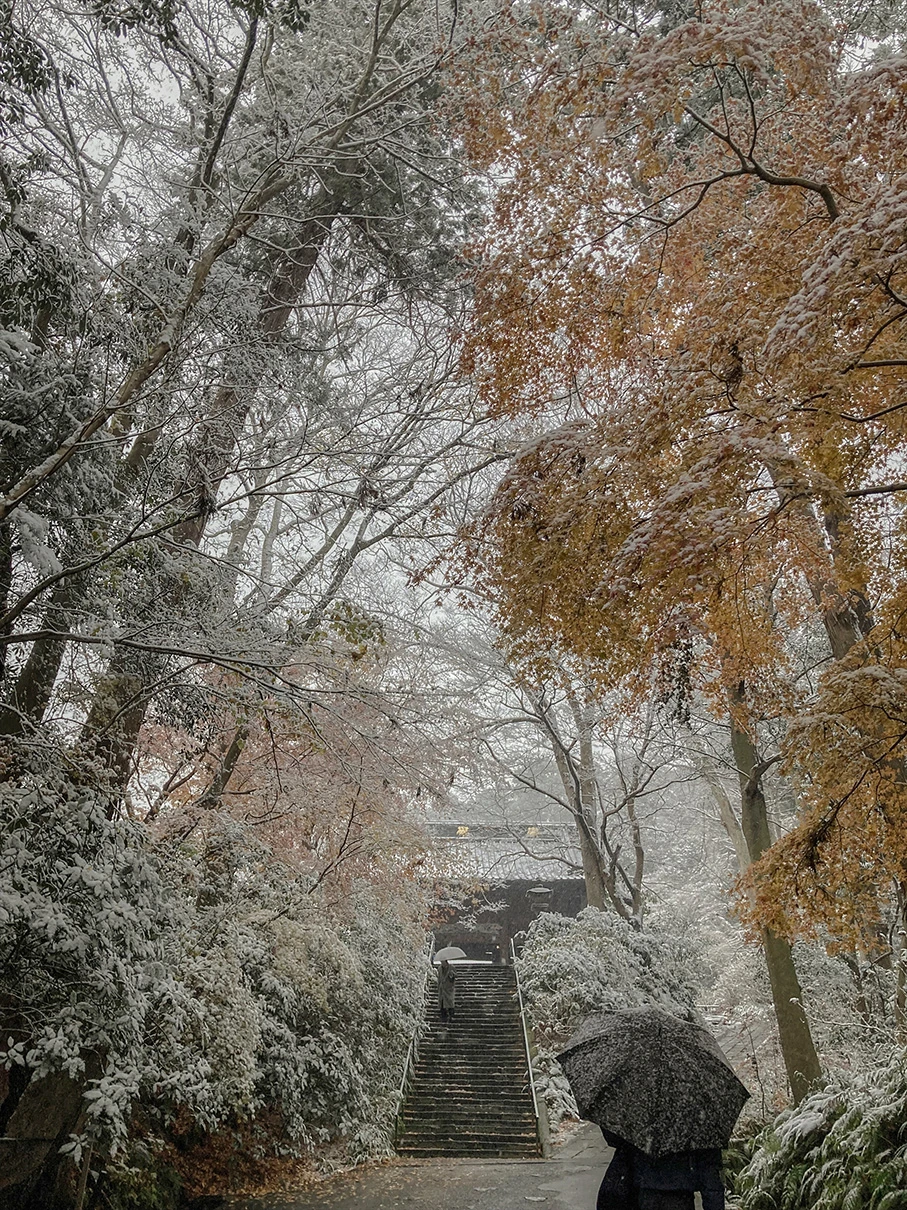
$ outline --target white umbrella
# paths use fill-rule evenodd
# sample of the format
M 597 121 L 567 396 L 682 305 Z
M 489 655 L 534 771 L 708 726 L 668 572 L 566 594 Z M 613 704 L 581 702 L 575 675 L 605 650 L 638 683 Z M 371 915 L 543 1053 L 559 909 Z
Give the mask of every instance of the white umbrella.
M 449 946 L 435 952 L 433 959 L 436 963 L 444 960 L 465 959 L 467 956 L 463 950 L 457 947 Z

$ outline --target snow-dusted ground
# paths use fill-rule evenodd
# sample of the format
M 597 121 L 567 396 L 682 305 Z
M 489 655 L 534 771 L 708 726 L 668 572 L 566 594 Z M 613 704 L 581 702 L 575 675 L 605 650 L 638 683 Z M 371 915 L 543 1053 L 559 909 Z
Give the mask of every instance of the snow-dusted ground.
M 230 1200 L 224 1204 L 234 1210 L 405 1210 L 436 1210 L 442 1185 L 445 1210 L 584 1210 L 594 1210 L 597 1191 L 611 1153 L 597 1127 L 584 1122 L 556 1140 L 551 1160 L 451 1160 L 399 1161 L 365 1166 L 324 1180 L 296 1195 Z

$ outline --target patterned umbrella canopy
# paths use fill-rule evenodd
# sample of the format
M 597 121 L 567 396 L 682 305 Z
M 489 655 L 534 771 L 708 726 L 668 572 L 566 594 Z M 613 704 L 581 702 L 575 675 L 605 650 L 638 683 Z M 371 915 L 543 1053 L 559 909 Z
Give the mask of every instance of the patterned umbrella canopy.
M 654 1157 L 681 1151 L 722 1147 L 727 1143 L 740 1112 L 749 1095 L 711 1034 L 704 1027 L 678 1019 L 661 1009 L 650 1007 L 615 1011 L 588 1018 L 557 1057 L 567 1075 L 582 1115 Z

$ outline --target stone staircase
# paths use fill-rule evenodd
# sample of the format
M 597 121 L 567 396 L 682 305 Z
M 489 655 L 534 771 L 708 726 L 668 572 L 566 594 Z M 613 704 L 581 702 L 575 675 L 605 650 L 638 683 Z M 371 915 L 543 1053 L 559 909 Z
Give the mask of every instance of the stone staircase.
M 537 1157 L 540 1151 L 513 971 L 508 967 L 456 964 L 456 1019 L 445 1025 L 440 1022 L 437 992 L 431 987 L 426 1024 L 402 1117 L 402 1132 L 397 1144 L 398 1154 L 411 1157 L 462 1156 Z

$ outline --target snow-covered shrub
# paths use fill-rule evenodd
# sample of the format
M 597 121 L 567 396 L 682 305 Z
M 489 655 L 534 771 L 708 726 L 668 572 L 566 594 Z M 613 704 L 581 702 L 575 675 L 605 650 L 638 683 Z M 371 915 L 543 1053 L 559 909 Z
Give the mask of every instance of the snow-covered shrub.
M 0 1063 L 24 1066 L 37 1077 L 61 1070 L 81 1079 L 90 1055 L 104 1067 L 101 1075 L 91 1080 L 86 1092 L 92 1132 L 106 1135 L 115 1144 L 126 1136 L 129 1106 L 141 1087 L 145 1026 L 161 983 L 167 979 L 159 938 L 176 927 L 157 871 L 146 850 L 139 830 L 128 822 L 112 823 L 107 817 L 108 800 L 95 783 L 73 780 L 51 764 L 42 774 L 0 784 L 0 1000 L 4 1006 L 0 1034 Z
M 549 1127 L 554 1128 L 566 1119 L 579 1117 L 576 1101 L 568 1080 L 556 1058 L 553 1050 L 543 1046 L 535 1049 L 532 1055 L 532 1068 L 536 1092 L 545 1104 Z
M 692 1019 L 697 988 L 695 954 L 687 942 L 658 927 L 639 931 L 612 913 L 588 907 L 574 919 L 544 912 L 531 925 L 518 964 L 520 981 L 538 1050 L 532 1064 L 552 1125 L 575 1112 L 575 1103 L 554 1053 L 587 1015 L 604 1010 L 655 1004 L 679 1016 Z
M 195 849 L 168 854 L 162 872 L 188 896 L 185 981 L 204 1011 L 191 1025 L 173 1033 L 174 1046 L 209 1072 L 208 1088 L 199 1083 L 190 1099 L 173 1098 L 174 1107 L 187 1108 L 201 1125 L 212 1129 L 232 1115 L 249 1123 L 262 1116 L 256 1133 L 261 1147 L 293 1155 L 312 1145 L 341 1140 L 350 1158 L 387 1151 L 395 1107 L 394 1095 L 421 1004 L 422 971 L 417 956 L 422 938 L 413 918 L 419 915 L 404 893 L 396 903 L 383 902 L 365 879 L 351 883 L 341 905 L 333 904 L 311 877 L 289 867 L 247 827 L 226 814 L 209 816 Z
M 540 915 L 531 926 L 518 964 L 520 979 L 536 1034 L 541 1040 L 555 1044 L 564 1041 L 585 1016 L 598 1011 L 654 1004 L 683 1017 L 691 1018 L 697 990 L 694 974 L 694 955 L 685 942 L 660 929 L 637 930 L 611 912 L 587 908 L 574 919 L 547 913 Z
M 903 1210 L 907 1205 L 907 1054 L 900 1049 L 862 1074 L 836 1078 L 828 1087 L 807 1097 L 797 1108 L 784 1111 L 758 1139 L 752 1159 L 736 1178 L 741 1210 Z
M 23 1066 L 35 1077 L 64 1069 L 83 1083 L 90 1136 L 100 1155 L 122 1152 L 141 1112 L 144 1140 L 179 1119 L 201 1132 L 241 1126 L 261 1149 L 296 1154 L 315 1143 L 341 1140 L 352 1158 L 387 1150 L 404 1056 L 421 1006 L 419 905 L 404 890 L 392 903 L 365 880 L 350 882 L 340 904 L 332 903 L 312 876 L 287 867 L 246 825 L 212 812 L 194 835 L 152 839 L 141 825 L 117 818 L 102 783 L 47 760 L 39 772 L 20 773 L 0 786 L 0 1064 Z

